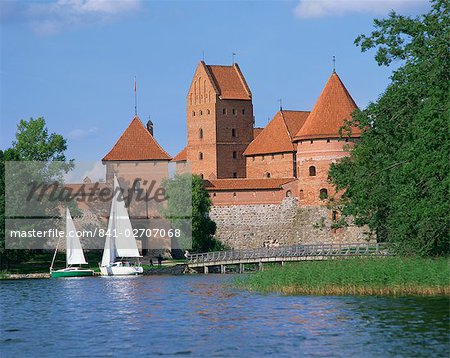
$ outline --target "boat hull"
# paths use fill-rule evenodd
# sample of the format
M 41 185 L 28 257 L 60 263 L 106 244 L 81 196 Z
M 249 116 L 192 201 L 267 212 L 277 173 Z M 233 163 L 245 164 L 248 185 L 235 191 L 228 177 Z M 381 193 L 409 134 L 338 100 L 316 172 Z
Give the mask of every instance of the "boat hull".
M 55 270 L 50 272 L 52 278 L 76 277 L 79 277 L 94 276 L 94 271 L 90 269 L 84 269 L 78 268 L 80 269 L 65 268 L 67 269 Z
M 140 266 L 101 266 L 100 269 L 102 276 L 123 276 L 138 275 L 143 274 L 143 268 Z

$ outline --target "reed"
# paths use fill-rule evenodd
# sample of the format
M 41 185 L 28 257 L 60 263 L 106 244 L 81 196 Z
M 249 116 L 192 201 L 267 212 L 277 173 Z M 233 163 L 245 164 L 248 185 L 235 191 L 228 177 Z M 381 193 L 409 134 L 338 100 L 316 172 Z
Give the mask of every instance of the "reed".
M 396 296 L 409 295 L 450 295 L 450 260 L 446 258 L 412 258 L 391 257 L 387 258 L 358 258 L 343 260 L 317 261 L 311 261 L 288 263 L 283 267 L 271 266 L 264 271 L 238 278 L 235 283 L 238 287 L 260 292 L 274 292 L 289 295 L 311 294 L 316 295 L 392 295 Z

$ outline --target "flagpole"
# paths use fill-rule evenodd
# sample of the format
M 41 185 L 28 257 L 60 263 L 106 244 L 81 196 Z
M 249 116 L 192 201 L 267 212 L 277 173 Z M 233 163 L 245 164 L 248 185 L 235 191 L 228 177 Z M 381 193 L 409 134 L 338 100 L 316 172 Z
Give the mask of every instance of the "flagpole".
M 135 103 L 135 116 L 137 116 L 137 92 L 136 79 L 136 75 L 134 78 L 134 87 Z

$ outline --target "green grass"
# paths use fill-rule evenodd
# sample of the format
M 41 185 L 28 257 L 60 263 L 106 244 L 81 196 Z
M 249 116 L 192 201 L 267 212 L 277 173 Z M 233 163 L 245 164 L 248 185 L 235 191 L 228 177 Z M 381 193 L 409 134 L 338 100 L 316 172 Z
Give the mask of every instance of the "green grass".
M 264 271 L 237 279 L 235 283 L 238 287 L 260 292 L 275 292 L 285 294 L 314 294 L 345 295 L 349 294 L 366 295 L 450 295 L 450 260 L 446 258 L 411 258 L 390 257 L 386 258 L 358 258 L 343 260 L 317 261 L 308 261 L 288 263 L 283 267 L 277 266 L 265 267 Z
M 48 273 L 54 253 L 49 251 L 48 252 L 44 252 L 33 255 L 32 259 L 26 262 L 14 264 L 11 264 L 10 268 L 8 269 L 7 273 L 19 274 L 40 273 Z M 101 260 L 102 255 L 102 251 L 89 251 L 85 252 L 86 259 L 89 264 L 85 267 L 89 267 L 96 272 L 99 272 L 98 264 Z M 54 264 L 54 268 L 57 269 L 64 268 L 66 265 L 66 261 L 65 252 L 60 252 L 62 253 L 58 253 Z

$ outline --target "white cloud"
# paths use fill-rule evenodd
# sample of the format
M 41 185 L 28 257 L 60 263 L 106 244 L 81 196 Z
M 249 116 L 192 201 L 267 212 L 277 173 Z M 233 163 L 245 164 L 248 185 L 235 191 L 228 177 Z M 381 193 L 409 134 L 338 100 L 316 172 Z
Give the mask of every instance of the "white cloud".
M 98 132 L 98 128 L 96 127 L 92 127 L 88 129 L 75 129 L 71 131 L 68 135 L 68 138 L 73 140 L 77 140 L 92 136 Z
M 0 12 L 4 14 L 0 16 L 1 22 L 14 21 L 24 21 L 29 23 L 34 31 L 40 35 L 52 35 L 68 29 L 72 29 L 87 25 L 105 23 L 116 20 L 130 14 L 135 13 L 141 9 L 143 4 L 143 0 L 56 0 L 44 2 L 31 2 L 27 3 L 17 0 L 12 0 L 5 2 L 0 2 Z
M 369 13 L 377 15 L 387 15 L 391 10 L 400 11 L 418 8 L 428 3 L 428 0 L 301 0 L 299 4 L 295 7 L 294 12 L 295 16 L 305 19 L 306 18 L 318 18 L 325 17 L 340 16 L 352 13 Z

